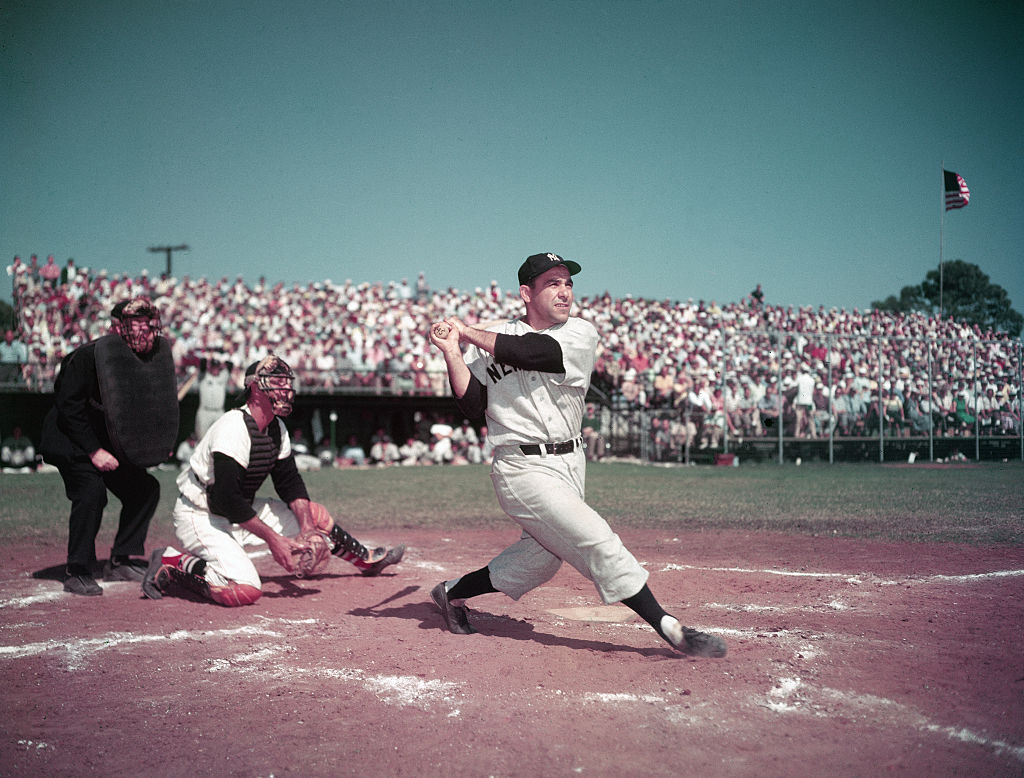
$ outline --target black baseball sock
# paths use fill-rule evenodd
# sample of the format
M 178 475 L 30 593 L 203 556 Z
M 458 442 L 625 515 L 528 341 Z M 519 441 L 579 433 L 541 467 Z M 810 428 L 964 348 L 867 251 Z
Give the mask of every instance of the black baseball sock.
M 498 590 L 492 585 L 488 566 L 460 577 L 447 593 L 449 601 L 457 599 L 466 599 L 484 594 L 497 592 Z
M 622 603 L 634 611 L 657 631 L 659 635 L 671 643 L 670 638 L 662 631 L 662 618 L 670 615 L 659 604 L 646 584 L 637 594 L 629 598 L 623 599 Z

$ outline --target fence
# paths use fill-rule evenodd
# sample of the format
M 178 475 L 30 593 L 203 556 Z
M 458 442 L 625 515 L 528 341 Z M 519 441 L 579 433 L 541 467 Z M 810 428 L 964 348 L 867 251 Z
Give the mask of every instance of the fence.
M 1022 349 L 1020 340 L 927 339 L 906 337 L 759 331 L 723 340 L 717 361 L 697 369 L 688 394 L 674 397 L 670 406 L 649 403 L 629 404 L 613 389 L 606 398 L 601 430 L 608 453 L 654 461 L 689 462 L 739 459 L 851 461 L 1024 459 L 1024 431 L 1021 424 Z

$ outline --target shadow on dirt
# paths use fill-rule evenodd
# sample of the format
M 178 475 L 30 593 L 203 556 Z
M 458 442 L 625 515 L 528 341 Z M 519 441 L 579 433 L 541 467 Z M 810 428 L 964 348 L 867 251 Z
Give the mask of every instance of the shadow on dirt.
M 579 650 L 632 653 L 647 657 L 662 657 L 681 658 L 681 654 L 666 647 L 649 647 L 641 648 L 595 640 L 586 640 L 540 632 L 528 621 L 469 609 L 471 623 L 478 629 L 480 636 L 533 642 L 547 646 L 557 646 Z M 440 615 L 436 607 L 427 599 L 394 607 L 382 607 L 421 590 L 420 586 L 408 586 L 379 603 L 372 606 L 349 610 L 349 615 L 360 617 L 409 619 L 419 621 L 421 629 L 432 629 L 443 630 Z

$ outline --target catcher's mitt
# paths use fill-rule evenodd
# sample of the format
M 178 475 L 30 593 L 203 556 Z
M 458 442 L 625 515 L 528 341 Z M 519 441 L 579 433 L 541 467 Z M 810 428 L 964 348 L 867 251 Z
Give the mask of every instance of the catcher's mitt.
M 294 554 L 294 573 L 297 578 L 302 578 L 321 573 L 326 567 L 331 558 L 331 548 L 329 542 L 321 533 L 312 533 L 299 538 L 309 547 Z

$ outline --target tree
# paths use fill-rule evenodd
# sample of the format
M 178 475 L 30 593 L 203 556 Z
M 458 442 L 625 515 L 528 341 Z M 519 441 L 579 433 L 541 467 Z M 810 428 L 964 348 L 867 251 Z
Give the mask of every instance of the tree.
M 884 300 L 872 302 L 872 307 L 878 310 L 901 313 L 917 311 L 929 315 L 938 315 L 977 325 L 983 330 L 1001 331 L 1015 337 L 1020 335 L 1024 322 L 1024 317 L 1014 309 L 1005 288 L 991 282 L 988 276 L 977 265 L 959 260 L 943 263 L 941 279 L 939 269 L 930 270 L 920 285 L 903 287 L 898 297 L 891 295 Z

